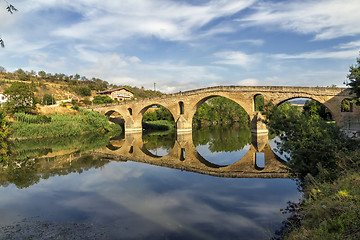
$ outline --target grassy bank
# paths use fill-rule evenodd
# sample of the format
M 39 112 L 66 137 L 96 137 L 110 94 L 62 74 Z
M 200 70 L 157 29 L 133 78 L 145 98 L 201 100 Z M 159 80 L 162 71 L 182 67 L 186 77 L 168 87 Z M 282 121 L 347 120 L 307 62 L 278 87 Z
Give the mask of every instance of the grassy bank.
M 175 127 L 175 123 L 167 120 L 159 120 L 155 121 L 151 121 L 143 122 L 142 124 L 144 129 L 149 130 L 168 130 Z
M 318 183 L 314 178 L 308 179 L 306 193 L 306 198 L 297 214 L 297 219 L 290 223 L 290 233 L 284 234 L 283 239 L 293 240 L 298 239 L 360 239 L 360 175 L 358 171 L 348 171 L 333 182 Z
M 67 136 L 76 135 L 92 132 L 121 132 L 121 127 L 118 125 L 110 124 L 108 117 L 96 112 L 83 109 L 79 109 L 75 114 L 67 114 L 69 113 L 61 114 L 39 115 L 33 115 L 21 113 L 15 114 L 16 121 L 11 123 L 10 128 L 12 129 L 10 137 L 13 138 L 26 138 L 49 137 Z

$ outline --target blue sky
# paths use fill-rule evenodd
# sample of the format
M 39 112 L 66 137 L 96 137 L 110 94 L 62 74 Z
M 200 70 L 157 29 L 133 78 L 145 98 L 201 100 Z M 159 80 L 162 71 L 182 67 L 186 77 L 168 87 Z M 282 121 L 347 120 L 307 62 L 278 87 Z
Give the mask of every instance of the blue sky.
M 53 73 L 78 74 L 83 76 L 100 78 L 114 84 L 138 86 L 153 89 L 155 81 L 157 90 L 169 93 L 219 85 L 329 86 L 334 84 L 342 87 L 350 66 L 355 63 L 360 51 L 360 0 L 300 0 L 284 1 L 266 0 L 262 1 L 252 0 L 99 0 L 9 0 L 19 11 L 11 15 L 6 12 L 6 2 L 0 1 L 0 33 L 7 47 L 0 49 L 0 66 L 11 72 L 19 68 L 26 70 L 44 71 Z

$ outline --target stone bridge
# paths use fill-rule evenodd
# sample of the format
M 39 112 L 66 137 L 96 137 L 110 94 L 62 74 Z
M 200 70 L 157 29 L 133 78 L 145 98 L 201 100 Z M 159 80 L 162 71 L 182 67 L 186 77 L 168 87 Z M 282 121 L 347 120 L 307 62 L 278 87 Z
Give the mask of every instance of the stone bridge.
M 199 154 L 194 145 L 191 132 L 179 134 L 177 136 L 172 150 L 165 156 L 157 156 L 147 150 L 142 140 L 142 132 L 126 133 L 124 139 L 110 141 L 109 145 L 100 149 L 92 151 L 91 154 L 104 158 L 117 161 L 132 161 L 188 171 L 219 177 L 238 178 L 289 178 L 288 172 L 284 164 L 284 161 L 275 154 L 270 147 L 267 134 L 252 134 L 252 143 L 248 151 L 243 157 L 233 164 L 225 166 L 215 164 L 208 161 Z M 259 154 L 263 154 L 263 158 L 265 162 L 265 166 L 258 163 Z
M 255 97 L 258 95 L 263 95 L 265 104 L 271 101 L 276 105 L 288 100 L 295 98 L 311 98 L 325 105 L 338 125 L 347 129 L 359 128 L 360 124 L 359 122 L 360 116 L 360 106 L 352 106 L 350 112 L 341 112 L 341 104 L 344 99 L 350 99 L 352 96 L 349 89 L 343 88 L 317 87 L 292 87 L 270 86 L 218 86 L 177 93 L 154 98 L 126 101 L 113 104 L 95 105 L 86 108 L 108 115 L 117 112 L 122 115 L 125 121 L 125 132 L 131 132 L 142 131 L 142 118 L 147 109 L 155 105 L 161 105 L 168 109 L 173 116 L 176 123 L 177 132 L 183 132 L 192 131 L 192 119 L 198 107 L 207 100 L 213 97 L 220 96 L 225 97 L 239 104 L 248 114 L 253 124 L 252 129 L 258 131 L 266 131 L 266 126 L 260 124 L 256 124 L 260 113 L 255 111 Z

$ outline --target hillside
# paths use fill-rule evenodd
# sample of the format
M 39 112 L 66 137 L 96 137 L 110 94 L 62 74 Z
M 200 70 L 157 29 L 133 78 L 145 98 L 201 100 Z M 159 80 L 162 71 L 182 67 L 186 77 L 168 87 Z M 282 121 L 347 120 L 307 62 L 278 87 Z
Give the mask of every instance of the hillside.
M 37 90 L 35 93 L 36 98 L 41 99 L 47 94 L 52 95 L 57 100 L 64 100 L 68 99 L 81 100 L 90 100 L 97 92 L 112 88 L 123 87 L 134 93 L 135 98 L 145 98 L 163 95 L 160 91 L 147 90 L 142 87 L 140 88 L 131 86 L 110 84 L 106 81 L 96 78 L 92 78 L 90 79 L 84 76 L 80 76 L 79 74 L 71 75 L 47 73 L 43 71 L 39 71 L 38 73 L 31 71 L 30 72 L 19 69 L 13 73 L 7 72 L 0 66 L 0 94 L 14 82 L 19 81 L 35 85 Z

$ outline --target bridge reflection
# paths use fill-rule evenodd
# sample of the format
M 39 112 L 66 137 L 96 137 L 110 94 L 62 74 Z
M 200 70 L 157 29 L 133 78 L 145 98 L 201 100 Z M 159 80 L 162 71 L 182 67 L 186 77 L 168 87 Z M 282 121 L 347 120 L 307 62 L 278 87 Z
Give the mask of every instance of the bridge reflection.
M 139 162 L 187 171 L 219 177 L 236 178 L 290 178 L 283 160 L 273 152 L 270 146 L 267 133 L 252 133 L 252 140 L 250 148 L 244 156 L 233 164 L 227 165 L 220 165 L 212 163 L 200 155 L 193 143 L 192 133 L 177 134 L 174 146 L 170 152 L 165 156 L 158 156 L 152 153 L 146 148 L 142 138 L 142 132 L 137 133 L 126 133 L 123 139 L 113 140 L 105 147 L 94 151 L 92 153 L 111 160 L 120 161 L 130 161 Z M 266 165 L 258 165 L 260 156 Z

